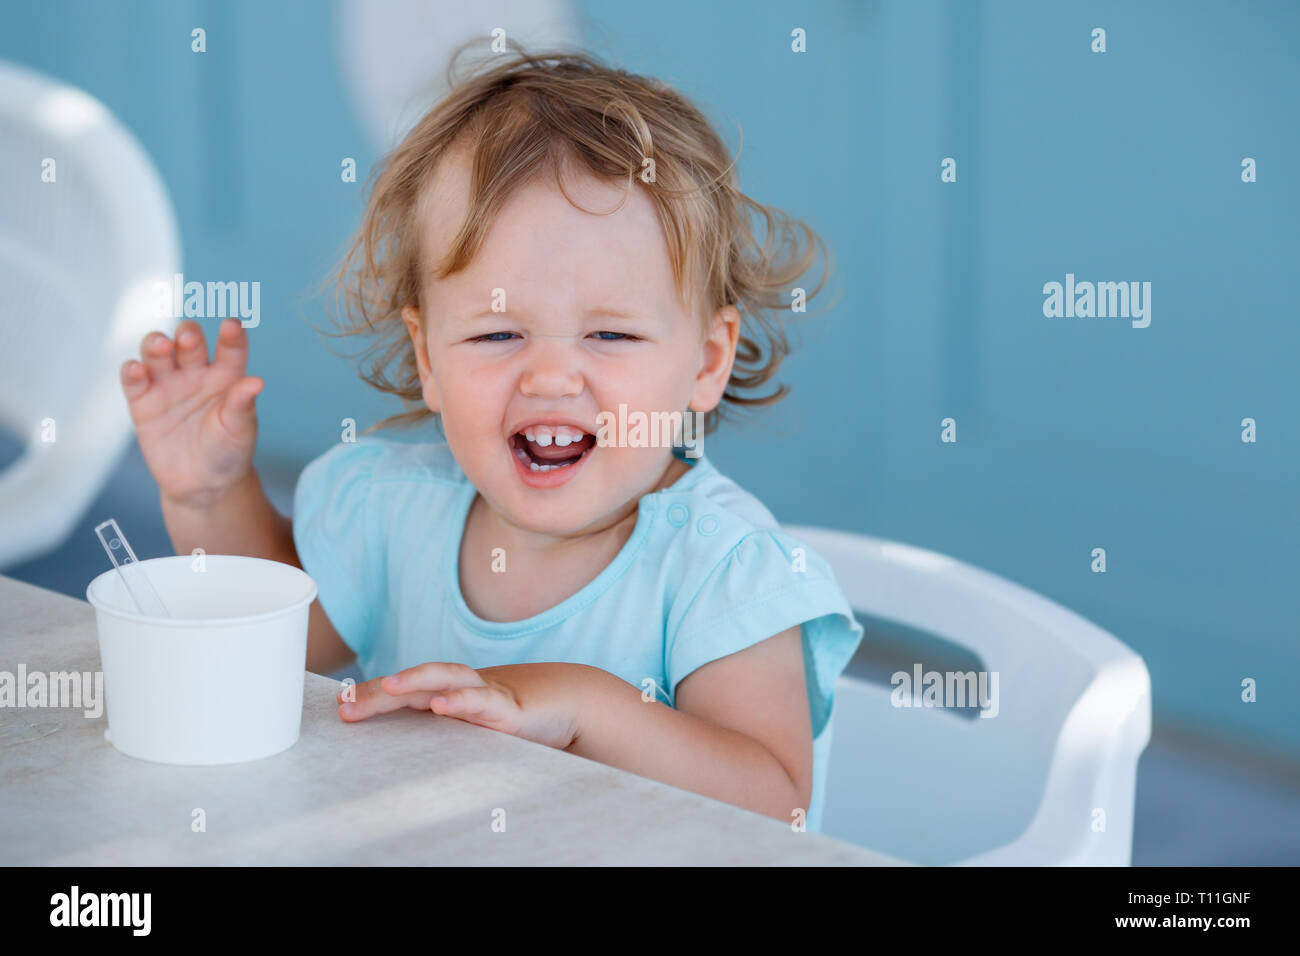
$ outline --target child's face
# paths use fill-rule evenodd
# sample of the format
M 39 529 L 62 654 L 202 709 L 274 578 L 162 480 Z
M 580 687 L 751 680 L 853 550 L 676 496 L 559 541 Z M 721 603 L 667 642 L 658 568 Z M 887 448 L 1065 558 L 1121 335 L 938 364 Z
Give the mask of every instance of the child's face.
M 619 211 L 599 216 L 573 207 L 548 178 L 519 188 L 497 215 L 475 259 L 463 270 L 442 280 L 423 277 L 420 307 L 402 310 L 416 350 L 426 404 L 441 416 L 449 447 L 471 482 L 498 514 L 516 526 L 541 533 L 567 535 L 599 530 L 625 517 L 641 496 L 662 486 L 674 461 L 670 447 L 611 447 L 595 445 L 599 412 L 643 413 L 708 412 L 721 400 L 734 360 L 740 317 L 735 307 L 720 308 L 707 323 L 680 303 L 655 203 L 638 183 Z M 426 269 L 448 249 L 468 209 L 469 161 L 465 152 L 447 154 L 421 206 Z M 624 194 L 621 186 L 568 175 L 564 186 L 577 204 L 600 213 L 614 208 Z M 585 435 L 564 447 L 559 442 Z

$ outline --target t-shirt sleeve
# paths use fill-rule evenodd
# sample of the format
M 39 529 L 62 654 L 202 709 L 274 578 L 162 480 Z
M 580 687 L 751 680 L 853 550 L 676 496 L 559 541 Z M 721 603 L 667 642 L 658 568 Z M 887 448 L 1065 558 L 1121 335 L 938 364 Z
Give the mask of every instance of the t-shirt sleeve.
M 384 558 L 371 502 L 372 473 L 383 450 L 380 444 L 362 439 L 354 443 L 343 443 L 306 465 L 299 478 L 294 493 L 293 537 L 302 568 L 316 581 L 320 603 L 341 639 L 364 661 L 374 641 L 378 613 L 385 596 Z
M 677 684 L 698 667 L 753 645 L 797 625 L 802 625 L 803 656 L 814 738 L 819 735 L 832 715 L 834 685 L 855 651 L 864 633 L 827 562 L 810 548 L 780 531 L 758 530 L 746 534 L 708 574 L 676 626 L 666 648 L 666 673 L 671 697 L 675 701 Z

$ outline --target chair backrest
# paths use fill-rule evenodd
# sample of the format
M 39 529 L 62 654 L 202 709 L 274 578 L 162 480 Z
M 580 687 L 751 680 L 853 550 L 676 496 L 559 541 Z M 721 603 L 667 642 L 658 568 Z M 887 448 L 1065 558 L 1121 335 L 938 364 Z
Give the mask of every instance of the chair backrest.
M 180 271 L 181 256 L 174 213 L 157 171 L 128 131 L 96 100 L 81 91 L 14 64 L 0 63 L 0 202 L 0 324 L 5 344 L 0 350 L 0 424 L 18 438 L 24 453 L 0 474 L 0 569 L 55 547 L 77 523 L 130 440 L 131 424 L 119 380 L 120 366 L 150 329 L 172 330 L 176 320 L 156 317 L 154 289 Z
M 979 670 L 997 674 L 996 715 L 962 716 L 950 708 L 893 706 L 890 686 L 842 676 L 837 686 L 822 832 L 914 862 L 940 864 L 964 861 L 1017 844 L 1023 862 L 1089 862 L 1104 857 L 1126 864 L 1131 850 L 1132 780 L 1125 787 L 1122 768 L 1146 746 L 1150 724 L 1149 679 L 1141 660 L 1115 638 L 1064 608 L 1006 580 L 943 555 L 884 540 L 817 528 L 784 528 L 826 558 L 855 611 L 945 638 L 979 656 Z M 1108 814 L 1106 837 L 1100 840 L 1093 825 L 1098 807 Z

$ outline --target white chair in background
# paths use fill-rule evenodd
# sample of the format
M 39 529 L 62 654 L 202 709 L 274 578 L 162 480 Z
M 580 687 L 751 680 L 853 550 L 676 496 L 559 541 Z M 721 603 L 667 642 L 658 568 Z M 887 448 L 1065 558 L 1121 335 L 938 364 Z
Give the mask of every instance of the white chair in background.
M 1137 761 L 1151 737 L 1150 678 L 1143 660 L 1113 636 L 1065 608 L 1007 580 L 936 553 L 880 539 L 817 528 L 789 526 L 783 529 L 825 557 L 855 611 L 946 639 L 978 656 L 982 670 L 999 672 L 997 716 L 964 718 L 945 708 L 892 706 L 892 687 L 842 675 L 837 684 L 822 832 L 914 863 L 977 865 L 1130 865 Z
M 555 47 L 577 47 L 583 36 L 581 17 L 572 0 L 439 0 L 391 0 L 378 16 L 374 0 L 338 0 L 335 19 L 342 77 L 357 119 L 375 149 L 382 154 L 393 148 L 427 110 L 450 91 L 446 84 L 446 70 L 451 53 L 463 42 L 475 38 L 490 38 L 494 29 L 508 27 L 509 38 L 520 41 L 530 52 Z M 474 54 L 493 56 L 491 49 L 484 43 L 481 49 L 468 51 L 462 69 L 472 61 Z
M 0 424 L 23 444 L 23 454 L 0 473 L 0 569 L 55 549 L 74 530 L 130 442 L 133 431 L 119 379 L 120 366 L 151 328 L 171 333 L 177 320 L 156 317 L 155 286 L 181 271 L 180 245 L 174 212 L 158 172 L 132 135 L 96 100 L 81 91 L 12 63 L 0 63 L 0 252 Z

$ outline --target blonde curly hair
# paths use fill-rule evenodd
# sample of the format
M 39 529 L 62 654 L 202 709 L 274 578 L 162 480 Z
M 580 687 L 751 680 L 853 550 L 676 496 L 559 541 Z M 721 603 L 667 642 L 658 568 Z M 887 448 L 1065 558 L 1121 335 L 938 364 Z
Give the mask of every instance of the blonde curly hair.
M 419 306 L 421 259 L 418 202 L 437 164 L 452 144 L 465 140 L 473 153 L 469 211 L 445 259 L 429 273 L 439 279 L 454 273 L 473 260 L 494 219 L 514 191 L 540 173 L 559 174 L 568 165 L 631 189 L 651 159 L 654 182 L 644 183 L 659 210 L 677 289 L 683 302 L 703 301 L 709 315 L 724 305 L 735 305 L 742 317 L 735 362 L 721 403 L 704 417 L 706 433 L 726 416 L 726 407 L 767 405 L 785 396 L 788 386 L 755 395 L 772 380 L 790 348 L 782 323 L 795 284 L 822 251 L 825 267 L 808 300 L 823 289 L 831 271 L 828 249 L 811 227 L 742 194 L 728 149 L 697 107 L 661 81 L 608 67 L 590 54 L 569 51 L 527 52 L 512 42 L 512 53 L 488 58 L 462 80 L 455 75 L 460 54 L 485 41 L 473 40 L 459 48 L 448 66 L 449 91 L 372 171 L 364 217 L 332 279 L 336 293 L 345 303 L 342 336 L 367 335 L 377 339 L 362 357 L 361 377 L 376 389 L 399 396 L 412 410 L 383 419 L 362 433 L 392 425 L 411 426 L 437 416 L 424 404 L 414 347 L 400 313 L 405 305 Z M 753 229 L 758 220 L 765 224 L 761 242 Z

